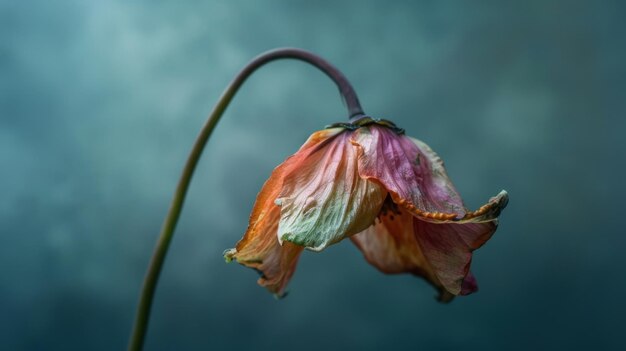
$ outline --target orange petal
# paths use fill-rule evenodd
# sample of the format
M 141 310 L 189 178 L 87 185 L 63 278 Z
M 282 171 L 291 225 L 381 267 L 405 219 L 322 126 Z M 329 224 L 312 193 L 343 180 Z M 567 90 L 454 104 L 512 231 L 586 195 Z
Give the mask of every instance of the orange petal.
M 273 293 L 282 296 L 285 288 L 295 269 L 299 256 L 304 248 L 291 244 L 280 245 L 276 237 L 280 215 L 280 208 L 274 203 L 282 188 L 285 177 L 302 163 L 310 153 L 315 151 L 318 147 L 344 129 L 338 128 L 319 131 L 311 136 L 298 152 L 290 157 L 273 171 L 270 177 L 263 186 L 257 198 L 250 217 L 248 228 L 242 239 L 237 244 L 235 249 L 225 251 L 225 258 L 229 261 L 234 259 L 239 263 L 259 271 L 261 275 L 259 283 Z
M 252 230 L 248 230 L 241 241 L 237 245 L 235 249 L 231 249 L 225 252 L 225 256 L 228 261 L 234 259 L 239 263 L 253 269 L 257 270 L 261 276 L 258 281 L 259 285 L 266 287 L 269 291 L 278 296 L 283 296 L 287 285 L 295 270 L 298 258 L 303 249 L 302 247 L 292 244 L 286 245 L 280 245 L 277 240 L 275 234 L 278 228 L 278 222 L 280 214 L 280 209 L 276 206 L 265 212 L 263 218 L 254 225 Z

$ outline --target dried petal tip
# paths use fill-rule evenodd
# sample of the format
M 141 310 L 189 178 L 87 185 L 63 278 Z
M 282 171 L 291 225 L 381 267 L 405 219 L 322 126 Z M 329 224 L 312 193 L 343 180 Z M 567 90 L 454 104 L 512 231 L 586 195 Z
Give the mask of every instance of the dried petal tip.
M 509 193 L 505 190 L 501 190 L 501 191 L 497 196 L 490 199 L 490 201 L 498 202 L 499 204 L 500 209 L 504 209 L 508 204 L 509 199 L 508 194 Z
M 456 296 L 457 295 L 452 294 L 449 292 L 445 290 L 441 290 L 438 295 L 435 296 L 436 300 L 442 303 L 448 303 L 452 301 Z
M 280 300 L 286 298 L 289 293 L 286 291 L 285 291 L 281 293 L 274 293 L 273 295 L 275 299 L 276 300 Z
M 224 260 L 225 258 L 226 263 L 229 263 L 236 259 L 234 256 L 236 255 L 237 251 L 235 248 L 230 248 L 232 249 L 228 249 L 223 252 Z
M 467 221 L 472 222 L 482 222 L 496 220 L 500 214 L 503 209 L 507 206 L 508 202 L 508 193 L 503 189 L 499 194 L 489 199 L 488 203 L 482 206 L 477 210 L 472 212 L 468 212 L 465 216 L 461 221 L 463 222 Z

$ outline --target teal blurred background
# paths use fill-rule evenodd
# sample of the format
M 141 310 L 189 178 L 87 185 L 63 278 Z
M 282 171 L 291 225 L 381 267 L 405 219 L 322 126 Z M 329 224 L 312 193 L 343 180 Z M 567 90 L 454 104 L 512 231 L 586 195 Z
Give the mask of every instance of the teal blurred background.
M 225 264 L 221 254 L 241 237 L 257 192 L 273 168 L 303 143 L 310 133 L 347 116 L 335 87 L 327 77 L 301 62 L 281 61 L 265 66 L 246 83 L 220 123 L 200 162 L 158 289 L 146 350 L 256 349 L 341 350 L 439 350 L 620 349 L 623 344 L 626 280 L 626 239 L 620 216 L 624 208 L 626 53 L 626 7 L 615 1 L 519 1 L 515 2 L 371 1 L 61 1 L 0 1 L 0 344 L 4 350 L 118 350 L 125 349 L 142 279 L 177 179 L 197 132 L 226 84 L 250 58 L 273 47 L 294 46 L 314 51 L 338 66 L 354 84 L 367 114 L 393 120 L 409 134 L 426 142 L 444 158 L 450 175 L 470 208 L 476 208 L 504 188 L 512 197 L 495 237 L 474 255 L 473 269 L 481 291 L 443 306 L 435 301 L 432 287 L 409 275 L 385 276 L 368 264 L 348 240 L 319 253 L 304 253 L 286 299 L 277 301 L 256 284 L 257 273 L 236 264 Z

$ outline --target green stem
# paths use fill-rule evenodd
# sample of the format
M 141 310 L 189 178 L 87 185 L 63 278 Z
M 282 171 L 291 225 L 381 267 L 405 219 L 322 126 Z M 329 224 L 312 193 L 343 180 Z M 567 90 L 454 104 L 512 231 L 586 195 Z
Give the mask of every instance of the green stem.
M 188 158 L 175 192 L 145 277 L 128 350 L 133 351 L 142 350 L 146 333 L 155 290 L 165 257 L 181 212 L 188 187 L 197 164 L 205 145 L 222 115 L 238 90 L 248 77 L 258 68 L 269 62 L 280 59 L 295 59 L 307 62 L 318 68 L 329 76 L 337 85 L 348 109 L 349 118 L 363 114 L 358 98 L 353 88 L 344 75 L 328 62 L 316 55 L 303 50 L 290 48 L 270 50 L 258 56 L 245 66 L 224 91 L 199 134 Z

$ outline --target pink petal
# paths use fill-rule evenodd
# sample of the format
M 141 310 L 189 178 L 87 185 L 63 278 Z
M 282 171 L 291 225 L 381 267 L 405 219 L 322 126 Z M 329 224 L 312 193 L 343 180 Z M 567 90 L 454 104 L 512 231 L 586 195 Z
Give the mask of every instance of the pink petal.
M 447 175 L 440 158 L 425 144 L 405 136 L 397 134 L 389 128 L 374 125 L 358 129 L 354 134 L 353 141 L 360 149 L 359 156 L 359 173 L 361 177 L 380 183 L 389 191 L 394 201 L 410 210 L 416 215 L 428 218 L 451 220 L 463 218 L 465 214 L 465 210 L 462 200 Z
M 464 278 L 461 289 L 461 295 L 468 295 L 478 290 L 478 287 L 477 282 L 471 271 L 469 271 L 465 278 Z
M 428 222 L 415 218 L 413 222 L 417 241 L 426 259 L 432 267 L 435 274 L 445 289 L 454 295 L 469 294 L 478 289 L 474 278 L 469 271 L 472 257 L 472 252 L 480 247 L 490 238 L 497 228 L 497 221 L 477 223 L 443 223 L 439 224 Z

